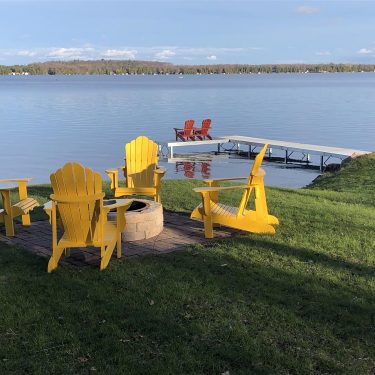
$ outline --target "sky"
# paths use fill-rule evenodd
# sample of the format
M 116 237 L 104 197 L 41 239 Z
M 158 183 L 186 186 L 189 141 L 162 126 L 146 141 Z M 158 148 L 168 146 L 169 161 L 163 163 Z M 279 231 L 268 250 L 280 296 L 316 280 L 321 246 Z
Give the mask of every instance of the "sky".
M 334 1 L 304 1 L 200 0 L 174 0 L 102 1 L 82 0 L 6 1 L 0 0 L 0 65 L 24 64 L 54 60 L 85 60 L 108 59 L 162 61 L 177 64 L 263 64 L 302 63 L 375 63 L 375 1 Z

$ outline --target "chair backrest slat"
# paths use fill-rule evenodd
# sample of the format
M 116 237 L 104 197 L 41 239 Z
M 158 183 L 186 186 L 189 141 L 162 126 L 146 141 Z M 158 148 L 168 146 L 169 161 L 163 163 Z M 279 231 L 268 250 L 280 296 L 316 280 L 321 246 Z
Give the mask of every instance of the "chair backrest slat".
M 189 137 L 192 133 L 195 121 L 192 119 L 188 119 L 190 120 L 186 120 L 184 126 L 184 132 L 183 136 L 185 137 Z
M 99 173 L 95 173 L 89 168 L 84 168 L 80 163 L 68 163 L 51 175 L 50 178 L 54 194 L 51 198 L 55 197 L 59 214 L 61 219 L 64 230 L 64 236 L 71 241 L 78 242 L 91 243 L 95 238 L 97 239 L 101 236 L 100 215 L 100 209 L 104 193 L 99 197 L 98 193 L 102 193 L 102 180 Z M 69 198 L 75 200 L 69 203 Z M 91 196 L 93 199 L 86 199 Z
M 253 181 L 254 178 L 258 173 L 260 169 L 265 153 L 268 147 L 268 144 L 265 144 L 254 160 L 247 183 L 250 185 Z M 242 215 L 242 214 L 244 210 L 247 206 L 250 196 L 251 192 L 247 189 L 245 189 L 243 193 L 239 207 L 237 213 L 237 215 Z
M 265 144 L 254 160 L 254 161 L 250 174 L 248 181 L 249 185 L 251 183 L 253 179 L 258 173 L 260 169 L 264 157 L 268 147 L 268 144 Z
M 128 188 L 145 187 L 149 187 L 154 186 L 154 170 L 156 169 L 158 161 L 158 145 L 154 142 L 144 136 L 141 136 L 125 145 L 126 165 L 126 180 Z
M 208 134 L 208 132 L 210 128 L 212 120 L 210 119 L 204 119 L 202 122 L 201 135 L 203 136 L 207 136 Z

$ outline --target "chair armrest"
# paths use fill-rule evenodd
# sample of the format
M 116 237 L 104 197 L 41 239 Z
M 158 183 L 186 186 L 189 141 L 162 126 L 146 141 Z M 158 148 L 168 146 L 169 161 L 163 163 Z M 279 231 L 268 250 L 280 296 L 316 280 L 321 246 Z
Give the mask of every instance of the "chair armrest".
M 111 181 L 111 186 L 109 187 L 113 190 L 117 188 L 118 188 L 118 172 L 119 168 L 115 169 L 110 169 L 105 171 L 106 173 L 109 177 Z
M 221 182 L 230 181 L 241 180 L 245 180 L 249 178 L 249 176 L 245 176 L 247 177 L 234 177 L 228 178 L 210 179 L 204 179 L 203 182 L 211 186 L 213 184 L 215 184 Z M 254 174 L 252 174 L 252 176 L 257 177 L 264 177 L 266 174 L 265 170 L 261 168 L 259 168 L 258 173 Z
M 106 216 L 108 214 L 111 209 L 116 209 L 117 213 L 116 224 L 119 232 L 123 232 L 126 223 L 125 214 L 126 210 L 131 206 L 132 200 L 128 199 L 116 199 L 115 203 L 109 205 L 103 206 L 103 210 Z
M 17 179 L 0 179 L 0 182 L 29 182 L 33 179 L 31 178 L 21 178 Z
M 154 181 L 155 187 L 157 191 L 158 192 L 160 188 L 161 184 L 161 180 L 163 176 L 164 176 L 166 172 L 165 168 L 157 167 L 158 168 L 154 170 Z
M 45 212 L 48 215 L 49 219 L 50 224 L 51 222 L 52 216 L 51 218 L 53 206 L 52 205 L 52 201 L 50 201 L 46 202 L 43 206 L 43 208 Z
M 184 129 L 180 128 L 174 128 L 175 131 L 184 131 Z
M 119 172 L 117 171 L 122 170 L 126 167 L 123 166 L 118 167 L 109 169 L 107 169 L 105 171 L 107 174 L 115 172 Z
M 130 206 L 132 202 L 132 200 L 128 199 L 117 199 L 116 198 L 115 203 L 103 206 L 103 209 L 108 212 L 113 209 L 117 209 L 122 207 L 126 209 L 128 209 Z M 108 201 L 113 201 L 111 200 L 106 200 Z M 105 203 L 107 201 L 105 200 L 104 200 Z
M 162 167 L 156 167 L 158 168 L 153 171 L 155 172 L 153 173 L 158 174 L 163 176 L 166 172 L 166 169 Z
M 229 186 L 221 187 L 217 186 L 213 187 L 209 187 L 193 188 L 193 192 L 204 193 L 216 192 L 230 190 L 235 190 L 246 189 L 251 188 L 256 186 L 256 184 L 250 184 L 252 185 L 247 185 Z
M 52 208 L 52 202 L 51 200 L 47 202 L 43 205 L 43 209 L 46 210 L 51 210 Z
M 204 183 L 208 184 L 212 184 L 212 183 L 225 181 L 240 180 L 248 179 L 250 177 L 248 176 L 246 177 L 235 177 L 229 178 L 211 179 L 203 179 Z
M 260 177 L 264 177 L 266 174 L 265 170 L 261 168 L 259 168 L 258 173 L 255 173 L 251 175 L 253 176 Z
M 0 179 L 0 182 L 15 182 L 19 185 L 18 186 L 19 199 L 22 200 L 27 198 L 27 183 L 31 181 L 33 179 L 31 178 L 19 178 L 17 179 Z

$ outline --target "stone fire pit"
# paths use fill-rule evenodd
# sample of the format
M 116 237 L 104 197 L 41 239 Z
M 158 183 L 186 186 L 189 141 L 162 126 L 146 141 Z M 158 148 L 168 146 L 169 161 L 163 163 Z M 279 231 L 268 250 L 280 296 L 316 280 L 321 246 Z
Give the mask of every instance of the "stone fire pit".
M 164 223 L 163 218 L 163 209 L 161 204 L 150 200 L 140 199 L 133 199 L 131 205 L 125 214 L 126 220 L 126 224 L 125 229 L 122 234 L 122 239 L 126 241 L 135 241 L 147 239 L 156 236 L 162 232 Z M 115 219 L 116 213 L 114 212 L 109 214 L 109 219 Z

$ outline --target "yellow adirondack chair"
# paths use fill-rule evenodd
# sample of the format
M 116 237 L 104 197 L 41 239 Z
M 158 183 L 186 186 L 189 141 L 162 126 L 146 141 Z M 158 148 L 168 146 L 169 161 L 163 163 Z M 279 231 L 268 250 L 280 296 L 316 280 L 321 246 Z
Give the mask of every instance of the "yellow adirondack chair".
M 135 195 L 141 195 L 152 196 L 156 202 L 160 202 L 160 197 L 161 179 L 165 173 L 165 169 L 157 167 L 158 159 L 158 145 L 147 137 L 141 136 L 125 145 L 125 166 L 115 169 L 105 170 L 110 178 L 112 191 L 115 197 L 119 197 Z M 123 169 L 125 180 L 125 187 L 120 187 L 118 179 L 118 170 Z
M 131 202 L 127 200 L 116 200 L 114 204 L 105 205 L 104 196 L 102 189 L 102 179 L 99 173 L 93 171 L 89 168 L 84 168 L 80 163 L 67 163 L 50 176 L 53 192 L 50 197 L 51 201 L 44 205 L 44 209 L 49 216 L 52 227 L 52 255 L 48 264 L 48 273 L 55 269 L 63 252 L 69 257 L 69 249 L 73 247 L 101 247 L 101 259 L 100 270 L 106 269 L 114 249 L 117 243 L 117 258 L 121 257 L 121 233 L 125 226 L 125 212 Z M 117 208 L 117 221 L 107 221 L 108 211 Z M 62 237 L 57 240 L 57 212 L 59 216 L 59 224 L 63 231 Z
M 217 179 L 213 180 L 203 180 L 209 187 L 197 188 L 192 189 L 201 194 L 202 202 L 199 206 L 195 208 L 191 215 L 193 219 L 204 220 L 205 238 L 213 238 L 213 226 L 218 224 L 250 232 L 259 233 L 275 233 L 274 225 L 279 223 L 278 219 L 274 216 L 268 214 L 264 184 L 265 171 L 261 167 L 261 163 L 268 146 L 266 143 L 255 159 L 249 176 L 247 177 Z M 233 190 L 243 190 L 243 194 L 238 208 L 225 205 L 218 202 L 218 193 L 224 191 L 230 191 Z M 218 183 L 229 180 L 247 180 L 247 184 L 236 186 L 230 186 L 220 187 Z M 253 189 L 255 198 L 255 210 L 247 210 L 246 208 Z
M 7 236 L 15 236 L 13 219 L 18 216 L 22 216 L 22 223 L 25 227 L 30 225 L 30 216 L 29 212 L 40 204 L 34 199 L 27 196 L 27 184 L 32 178 L 24 178 L 22 179 L 0 179 L 0 193 L 3 203 L 3 209 L 0 209 L 0 223 L 4 222 Z M 11 191 L 14 187 L 13 184 L 18 184 L 19 201 L 13 205 L 11 201 Z

